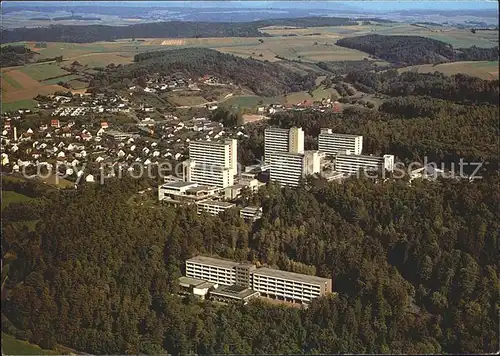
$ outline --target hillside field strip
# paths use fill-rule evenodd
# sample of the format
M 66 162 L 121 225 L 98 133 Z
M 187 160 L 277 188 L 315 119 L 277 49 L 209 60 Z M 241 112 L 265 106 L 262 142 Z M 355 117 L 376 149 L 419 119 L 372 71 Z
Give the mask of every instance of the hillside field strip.
M 399 72 L 410 71 L 415 71 L 421 73 L 431 73 L 436 71 L 441 72 L 447 75 L 452 75 L 460 73 L 464 73 L 469 75 L 478 77 L 482 79 L 491 80 L 499 79 L 498 61 L 469 61 L 467 62 L 454 62 L 435 65 L 430 64 L 410 66 L 398 69 Z

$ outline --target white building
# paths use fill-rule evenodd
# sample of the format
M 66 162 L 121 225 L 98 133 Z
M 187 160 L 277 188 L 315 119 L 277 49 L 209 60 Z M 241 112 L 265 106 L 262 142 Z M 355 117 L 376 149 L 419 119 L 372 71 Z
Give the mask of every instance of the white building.
M 202 256 L 196 256 L 186 261 L 186 276 L 192 278 L 198 279 L 215 283 L 222 285 L 234 285 L 236 282 L 236 274 L 235 267 L 240 264 L 237 262 L 218 259 Z
M 335 160 L 335 171 L 340 172 L 346 174 L 357 174 L 360 170 L 369 171 L 393 171 L 394 167 L 394 155 L 375 156 L 363 155 L 341 154 L 337 154 Z
M 159 201 L 186 202 L 186 203 L 204 200 L 215 195 L 219 189 L 212 186 L 202 186 L 197 183 L 178 181 L 172 181 L 161 185 L 158 188 L 158 197 Z
M 225 211 L 231 208 L 235 207 L 235 204 L 221 201 L 217 201 L 208 199 L 206 200 L 200 201 L 196 203 L 197 207 L 197 211 L 199 215 L 200 214 L 205 211 L 206 212 L 212 215 L 217 215 L 224 211 Z
M 196 256 L 186 261 L 186 276 L 189 278 L 202 280 L 223 285 L 231 286 L 235 285 L 258 292 L 263 296 L 269 298 L 292 302 L 306 303 L 318 297 L 332 292 L 332 279 L 289 272 L 268 268 L 258 268 L 254 265 L 249 263 L 242 263 L 201 256 Z
M 289 272 L 268 268 L 258 268 L 253 273 L 253 278 L 252 289 L 259 292 L 262 296 L 270 298 L 303 303 L 309 302 L 313 299 L 325 294 L 332 292 L 332 281 L 331 279 Z
M 333 155 L 341 153 L 348 151 L 355 155 L 361 155 L 363 146 L 363 136 L 346 134 L 333 133 L 331 129 L 321 129 L 321 132 L 318 137 L 318 149 L 324 152 L 329 155 Z
M 264 158 L 266 163 L 270 165 L 271 159 L 271 155 L 275 153 L 293 153 L 298 154 L 304 152 L 304 133 L 302 128 L 293 127 L 289 129 L 273 128 L 269 128 L 265 130 L 264 151 Z
M 298 186 L 301 178 L 311 174 L 320 173 L 320 156 L 318 151 L 306 151 L 302 154 L 288 153 L 275 153 L 271 154 L 270 180 L 275 181 L 282 185 L 294 186 Z
M 190 159 L 185 164 L 185 181 L 194 182 L 207 185 L 213 185 L 223 188 L 234 185 L 234 177 L 237 173 L 237 140 L 233 139 L 228 139 L 223 142 L 203 141 L 195 141 L 189 143 L 189 153 Z

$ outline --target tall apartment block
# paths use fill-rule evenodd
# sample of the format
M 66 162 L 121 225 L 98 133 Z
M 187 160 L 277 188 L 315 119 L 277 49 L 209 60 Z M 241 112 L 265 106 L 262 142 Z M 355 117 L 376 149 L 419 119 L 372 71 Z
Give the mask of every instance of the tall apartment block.
M 289 272 L 268 268 L 258 268 L 254 265 L 249 263 L 241 263 L 202 256 L 197 256 L 186 261 L 186 277 L 202 280 L 223 285 L 233 285 L 245 288 L 250 288 L 264 296 L 269 298 L 292 302 L 306 303 L 318 297 L 332 292 L 332 280 L 327 278 L 312 276 Z
M 352 154 L 357 155 L 361 155 L 363 146 L 363 136 L 346 134 L 333 133 L 331 129 L 326 129 L 322 128 L 320 133 L 318 137 L 318 149 L 324 152 L 329 155 L 344 154 L 348 151 Z
M 374 156 L 363 155 L 341 154 L 337 154 L 335 160 L 335 170 L 338 172 L 350 174 L 356 174 L 360 169 L 363 170 L 393 171 L 394 167 L 394 155 Z
M 293 127 L 289 129 L 273 128 L 269 128 L 265 130 L 264 151 L 265 164 L 270 164 L 271 160 L 271 154 L 278 153 L 292 153 L 299 154 L 304 152 L 304 133 L 302 128 Z
M 189 160 L 184 163 L 184 180 L 191 182 L 207 185 L 211 185 L 222 188 L 234 185 L 234 177 L 237 173 L 237 140 L 230 139 L 223 142 L 203 141 L 198 141 L 190 142 L 189 149 Z
M 275 153 L 271 154 L 270 180 L 275 181 L 282 185 L 291 186 L 298 186 L 300 179 L 310 174 L 319 173 L 320 171 L 320 156 L 318 151 L 306 151 L 302 154 L 290 153 Z

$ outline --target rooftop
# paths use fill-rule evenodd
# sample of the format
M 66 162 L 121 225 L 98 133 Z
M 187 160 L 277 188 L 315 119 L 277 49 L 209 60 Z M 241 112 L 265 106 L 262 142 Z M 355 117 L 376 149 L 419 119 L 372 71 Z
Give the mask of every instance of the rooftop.
M 326 132 L 322 131 L 324 132 L 320 132 L 320 135 L 332 135 L 339 136 L 347 138 L 353 138 L 362 137 L 362 135 L 349 134 L 345 134 L 333 132 Z
M 233 286 L 222 286 L 211 292 L 212 295 L 217 295 L 224 296 L 241 299 L 244 299 L 256 294 L 260 294 L 257 292 L 249 288 L 241 286 L 235 285 L 231 285 Z
M 330 279 L 321 277 L 313 276 L 302 274 L 291 272 L 283 271 L 264 267 L 262 268 L 258 268 L 255 272 L 254 270 L 254 275 L 261 275 L 289 280 L 306 283 L 312 283 L 321 284 L 331 280 Z
M 254 213 L 262 211 L 262 208 L 260 207 L 250 206 L 249 206 L 242 208 L 241 211 Z
M 178 282 L 179 280 L 179 284 L 183 285 L 196 286 L 194 287 L 199 286 L 207 282 L 203 280 L 187 277 L 181 276 L 183 277 L 179 277 Z
M 235 204 L 226 202 L 219 201 L 213 200 L 203 200 L 205 201 L 201 201 L 197 204 L 205 204 L 209 205 L 222 207 L 229 208 L 235 206 Z
M 169 187 L 174 188 L 178 188 L 189 187 L 193 186 L 193 188 L 197 187 L 197 183 L 189 182 L 180 181 L 176 182 L 171 182 L 163 184 L 161 187 L 167 188 Z
M 238 265 L 239 265 L 239 262 L 232 261 L 219 259 L 210 257 L 202 256 L 196 256 L 192 258 L 187 260 L 186 262 L 191 262 L 203 264 L 217 267 L 226 268 L 233 268 Z

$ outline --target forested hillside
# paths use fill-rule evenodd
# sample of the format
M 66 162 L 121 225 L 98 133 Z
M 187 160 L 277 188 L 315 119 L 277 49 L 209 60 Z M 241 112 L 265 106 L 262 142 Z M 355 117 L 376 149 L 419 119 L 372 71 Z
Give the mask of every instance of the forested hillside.
M 0 43 L 6 43 L 24 41 L 68 42 L 83 43 L 101 41 L 110 41 L 122 38 L 171 38 L 194 37 L 266 37 L 270 35 L 259 32 L 259 28 L 273 25 L 314 27 L 315 26 L 331 26 L 354 25 L 358 23 L 347 18 L 323 17 L 313 17 L 309 18 L 265 20 L 251 22 L 189 22 L 175 21 L 139 24 L 127 26 L 85 25 L 55 25 L 37 28 L 20 28 L 0 31 Z
M 126 78 L 133 80 L 143 77 L 150 73 L 163 73 L 167 74 L 179 72 L 193 78 L 209 74 L 214 75 L 221 79 L 241 85 L 250 89 L 258 95 L 271 96 L 314 88 L 316 76 L 312 73 L 306 76 L 302 76 L 284 67 L 272 63 L 238 57 L 203 48 L 188 48 L 172 50 L 142 53 L 135 56 L 136 63 L 116 69 L 112 69 L 98 75 L 90 85 L 97 88 L 102 88 L 105 83 L 120 83 Z
M 17 45 L 13 46 L 8 45 L 10 46 L 5 46 L 1 47 L 0 56 L 0 63 L 1 67 L 6 67 L 13 66 L 24 65 L 31 62 L 37 53 L 24 46 Z
M 396 35 L 392 36 L 386 35 L 371 34 L 362 36 L 342 38 L 336 42 L 337 45 L 362 51 L 395 64 L 404 66 L 409 65 L 442 63 L 452 61 L 489 61 L 498 60 L 499 56 L 498 47 L 490 48 L 479 48 L 474 46 L 469 48 L 459 48 L 455 49 L 449 44 L 431 38 L 416 36 L 402 36 Z
M 366 87 L 374 91 L 394 96 L 417 95 L 427 95 L 432 97 L 461 102 L 489 103 L 498 105 L 499 101 L 499 80 L 486 80 L 461 74 L 457 74 L 452 76 L 448 76 L 438 72 L 432 73 L 426 73 L 404 72 L 400 74 L 395 70 L 389 70 L 384 72 L 376 73 L 364 71 L 350 71 L 347 75 L 346 80 L 358 86 L 360 90 L 366 91 Z
M 403 181 L 380 183 L 353 179 L 341 184 L 316 181 L 311 189 L 283 190 L 271 184 L 249 199 L 250 204 L 262 204 L 265 214 L 260 224 L 252 227 L 243 222 L 235 211 L 218 217 L 198 216 L 193 209 L 135 206 L 126 203 L 131 193 L 140 188 L 134 180 L 109 181 L 104 185 L 87 185 L 67 194 L 59 193 L 47 200 L 35 232 L 24 230 L 4 219 L 2 226 L 2 250 L 17 254 L 17 259 L 11 263 L 7 282 L 8 296 L 2 307 L 2 329 L 48 348 L 56 342 L 93 354 L 186 353 L 208 354 L 393 353 L 471 353 L 494 352 L 498 344 L 498 269 L 499 193 L 491 190 L 500 182 L 497 177 L 471 183 L 446 180 L 435 183 L 416 182 L 410 186 Z M 199 253 L 212 254 L 233 259 L 258 261 L 289 269 L 292 260 L 314 266 L 319 275 L 332 277 L 338 297 L 325 297 L 314 301 L 308 310 L 272 306 L 265 303 L 252 303 L 247 306 L 225 306 L 176 297 L 176 279 L 181 273 L 184 259 Z

